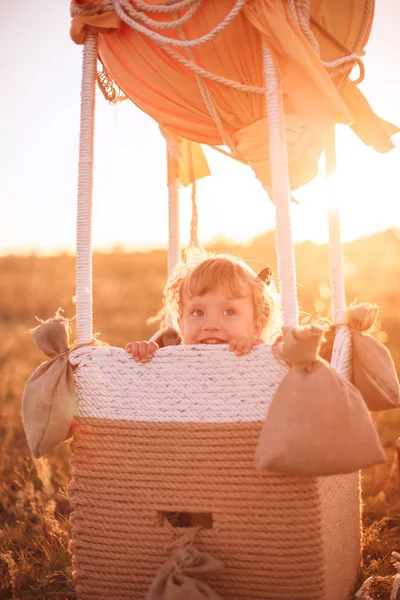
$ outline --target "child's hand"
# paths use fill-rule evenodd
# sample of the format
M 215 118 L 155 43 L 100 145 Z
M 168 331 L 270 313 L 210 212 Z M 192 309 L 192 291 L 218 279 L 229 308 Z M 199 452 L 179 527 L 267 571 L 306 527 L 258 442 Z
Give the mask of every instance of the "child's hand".
M 229 350 L 233 352 L 238 356 L 240 356 L 244 354 L 248 354 L 253 348 L 253 347 L 262 343 L 264 341 L 257 336 L 250 336 L 252 337 L 242 338 L 238 340 L 234 340 L 229 343 Z
M 156 350 L 159 349 L 159 345 L 153 341 L 142 341 L 140 342 L 131 342 L 126 345 L 125 349 L 128 353 L 132 354 L 133 360 L 139 361 L 143 363 L 147 362 L 152 359 Z

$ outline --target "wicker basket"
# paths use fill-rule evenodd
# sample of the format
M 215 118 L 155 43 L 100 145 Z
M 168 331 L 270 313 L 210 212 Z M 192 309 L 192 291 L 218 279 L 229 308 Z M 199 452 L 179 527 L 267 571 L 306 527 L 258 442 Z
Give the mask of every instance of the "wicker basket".
M 211 347 L 178 346 L 159 350 L 152 362 L 145 365 L 138 364 L 121 349 L 101 347 L 76 349 L 70 360 L 76 365 L 75 377 L 80 401 L 72 464 L 73 474 L 70 490 L 72 509 L 72 549 L 78 598 L 82 600 L 113 599 L 143 600 L 158 569 L 167 557 L 165 547 L 171 540 L 171 528 L 166 525 L 174 514 L 177 533 L 200 519 L 205 525 L 195 538 L 198 549 L 208 551 L 224 563 L 224 569 L 207 580 L 225 600 L 347 600 L 351 595 L 357 574 L 360 552 L 359 477 L 355 474 L 316 479 L 287 477 L 254 469 L 254 456 L 257 438 L 270 401 L 288 368 L 275 359 L 269 346 L 259 346 L 248 356 L 237 358 L 225 348 Z

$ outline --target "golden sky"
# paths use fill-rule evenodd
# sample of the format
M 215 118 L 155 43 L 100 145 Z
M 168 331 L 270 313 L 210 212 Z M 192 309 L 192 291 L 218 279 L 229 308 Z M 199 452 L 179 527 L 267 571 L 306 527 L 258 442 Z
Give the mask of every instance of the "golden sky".
M 3 9 L 0 27 L 0 48 L 2 59 L 2 90 L 0 101 L 0 254 L 36 251 L 42 253 L 74 250 L 76 202 L 81 48 L 74 45 L 69 38 L 69 3 L 58 0 L 14 0 Z M 112 107 L 98 93 L 96 117 L 96 160 L 94 202 L 93 240 L 95 249 L 109 249 L 116 245 L 132 248 L 165 247 L 167 243 L 167 205 L 165 145 L 155 122 L 128 102 Z M 400 227 L 400 133 L 394 139 L 396 149 L 382 156 L 363 145 L 347 127 L 338 130 L 339 189 L 344 241 L 391 227 Z M 200 235 L 204 243 L 219 236 L 243 242 L 274 227 L 274 210 L 250 169 L 205 148 L 213 176 L 198 183 L 198 199 L 200 218 Z M 385 119 L 400 125 L 400 2 L 396 0 L 377 0 L 375 20 L 365 59 L 366 76 L 361 88 L 376 112 Z M 292 209 L 294 239 L 326 240 L 327 233 L 324 183 L 322 176 L 294 194 L 300 203 Z M 189 191 L 181 192 L 181 228 L 183 243 L 188 239 L 190 212 Z

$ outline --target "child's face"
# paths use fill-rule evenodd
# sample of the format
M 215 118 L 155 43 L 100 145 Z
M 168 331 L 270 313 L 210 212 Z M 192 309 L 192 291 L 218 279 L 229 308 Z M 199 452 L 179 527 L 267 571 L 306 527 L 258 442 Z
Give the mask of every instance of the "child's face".
M 235 298 L 222 288 L 218 288 L 203 295 L 183 298 L 183 311 L 179 322 L 184 344 L 223 344 L 249 337 L 261 335 L 263 321 L 261 317 L 255 321 L 254 314 L 253 300 L 250 294 L 242 298 Z

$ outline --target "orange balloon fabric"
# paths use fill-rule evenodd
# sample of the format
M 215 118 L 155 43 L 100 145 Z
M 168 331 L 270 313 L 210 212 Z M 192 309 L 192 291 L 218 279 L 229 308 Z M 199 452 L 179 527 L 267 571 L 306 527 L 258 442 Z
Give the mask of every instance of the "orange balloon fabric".
M 252 0 L 227 28 L 210 41 L 192 49 L 195 62 L 205 69 L 244 84 L 264 87 L 260 32 L 264 34 L 276 57 L 285 90 L 299 117 L 310 124 L 317 121 L 338 122 L 351 122 L 352 118 L 325 70 L 304 37 L 296 28 L 287 10 L 285 0 Z M 120 31 L 100 38 L 99 52 L 108 71 L 128 97 L 165 127 L 186 138 L 209 144 L 222 144 L 221 136 L 207 109 L 201 96 L 195 74 L 173 59 L 152 40 L 122 24 Z M 216 109 L 229 135 L 265 116 L 265 96 L 237 91 L 219 83 L 207 81 Z M 190 21 L 183 26 L 185 38 L 192 39 L 206 34 L 217 26 L 234 5 L 234 0 L 208 0 Z M 184 50 L 176 49 L 181 54 L 185 56 Z M 178 37 L 175 32 L 168 37 Z M 311 113 L 315 119 L 308 118 Z
M 335 122 L 352 124 L 354 118 L 313 48 L 292 17 L 286 0 L 247 0 L 245 6 L 226 28 L 206 43 L 187 49 L 174 47 L 173 51 L 206 70 L 242 84 L 264 88 L 262 41 L 266 43 L 274 56 L 284 92 L 284 107 L 286 119 L 290 177 L 292 189 L 304 184 L 315 175 L 326 132 Z M 268 133 L 264 93 L 243 92 L 207 78 L 203 78 L 224 131 L 224 137 L 211 116 L 200 91 L 196 73 L 173 57 L 168 49 L 122 22 L 119 29 L 109 32 L 115 25 L 115 16 L 109 15 L 101 25 L 108 33 L 99 35 L 99 53 L 103 64 L 114 81 L 134 103 L 172 133 L 193 141 L 213 145 L 225 144 L 223 137 L 231 141 L 235 149 L 253 169 L 266 189 L 271 185 L 268 157 Z M 324 28 L 342 17 L 344 24 L 339 31 L 339 44 L 366 44 L 372 15 L 365 15 L 366 0 L 360 1 L 339 0 L 344 16 L 339 18 L 335 0 L 313 0 L 310 7 L 321 20 Z M 235 5 L 235 0 L 205 0 L 193 17 L 181 26 L 181 33 L 174 28 L 160 30 L 161 35 L 173 38 L 196 39 L 210 32 L 222 21 Z M 314 33 L 321 45 L 321 52 L 331 59 L 336 45 L 336 58 L 346 53 L 316 27 Z M 78 44 L 82 37 L 82 17 L 76 17 L 70 34 Z M 148 13 L 153 20 L 168 21 L 170 17 L 157 13 Z M 265 157 L 262 167 L 258 164 L 261 147 Z M 163 0 L 147 0 L 150 5 L 161 4 Z M 81 8 L 88 0 L 75 0 Z M 93 17 L 84 17 L 85 25 Z M 178 10 L 177 17 L 185 14 Z M 99 27 L 98 21 L 92 24 Z

